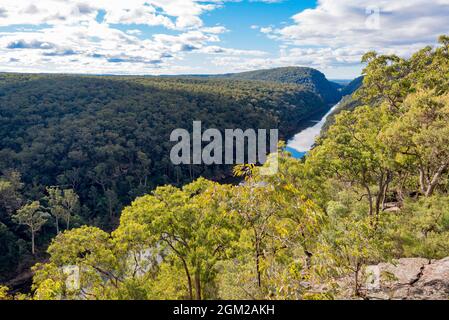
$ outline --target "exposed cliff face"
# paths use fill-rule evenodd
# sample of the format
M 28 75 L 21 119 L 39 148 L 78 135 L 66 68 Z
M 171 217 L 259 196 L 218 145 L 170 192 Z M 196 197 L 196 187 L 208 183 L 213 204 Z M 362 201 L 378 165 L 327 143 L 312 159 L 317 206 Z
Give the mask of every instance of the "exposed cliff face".
M 360 289 L 361 297 L 365 299 L 376 300 L 376 299 L 389 300 L 445 300 L 449 299 L 449 257 L 441 260 L 431 260 L 420 258 L 408 258 L 400 259 L 391 263 L 383 263 L 367 267 L 364 274 L 364 283 Z M 344 289 L 340 298 L 350 298 L 352 287 L 351 280 L 347 279 L 342 281 L 342 286 Z

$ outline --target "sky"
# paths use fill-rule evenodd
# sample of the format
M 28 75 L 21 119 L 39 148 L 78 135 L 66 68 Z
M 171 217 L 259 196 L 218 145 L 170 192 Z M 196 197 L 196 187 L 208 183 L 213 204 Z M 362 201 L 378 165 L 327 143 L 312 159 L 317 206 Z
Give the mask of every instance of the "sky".
M 435 45 L 439 34 L 449 34 L 449 0 L 219 0 L 11 0 L 0 0 L 0 72 L 86 73 L 91 74 L 198 74 L 227 73 L 286 66 L 308 66 L 322 71 L 329 79 L 351 79 L 360 75 L 363 67 L 360 63 L 361 56 L 366 52 L 372 50 L 388 54 L 394 53 L 406 57 L 423 46 Z

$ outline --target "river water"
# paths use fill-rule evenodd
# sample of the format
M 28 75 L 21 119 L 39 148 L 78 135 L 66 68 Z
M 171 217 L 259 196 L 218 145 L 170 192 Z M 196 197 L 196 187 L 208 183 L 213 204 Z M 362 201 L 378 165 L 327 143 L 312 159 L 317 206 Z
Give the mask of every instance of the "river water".
M 316 140 L 319 136 L 328 116 L 337 108 L 338 104 L 336 104 L 320 119 L 310 120 L 308 126 L 295 135 L 293 138 L 288 141 L 286 150 L 290 152 L 294 158 L 300 159 L 310 151 L 314 145 Z

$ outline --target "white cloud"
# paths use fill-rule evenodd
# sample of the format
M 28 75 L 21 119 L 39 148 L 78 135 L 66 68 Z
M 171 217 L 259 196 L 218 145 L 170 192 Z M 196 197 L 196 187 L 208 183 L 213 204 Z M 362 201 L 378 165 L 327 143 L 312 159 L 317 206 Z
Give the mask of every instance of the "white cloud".
M 279 42 L 279 51 L 270 55 L 263 51 L 226 48 L 221 41 L 222 36 L 232 45 L 232 37 L 222 35 L 230 31 L 224 25 L 204 25 L 203 15 L 230 2 L 238 2 L 242 0 L 128 0 L 124 1 L 102 0 L 2 0 L 0 6 L 0 26 L 6 27 L 0 34 L 0 66 L 3 71 L 36 71 L 108 73 L 175 73 L 193 70 L 203 73 L 213 69 L 228 72 L 291 65 L 301 65 L 315 67 L 322 71 L 343 68 L 359 68 L 360 58 L 364 52 L 375 49 L 384 53 L 407 55 L 425 45 L 434 43 L 439 34 L 448 34 L 449 0 L 319 0 L 316 8 L 305 10 L 292 17 L 291 23 L 265 26 L 251 25 L 251 29 L 258 29 L 262 34 Z M 164 27 L 167 31 L 149 35 L 143 26 Z M 185 59 L 192 55 L 196 65 L 191 65 Z M 280 2 L 275 0 L 261 0 L 257 2 L 271 3 Z M 204 69 L 194 69 L 199 66 Z
M 271 34 L 269 33 L 273 32 L 273 28 L 271 26 L 269 27 L 264 27 L 260 28 L 260 32 L 267 34 Z
M 410 0 L 406 1 L 398 0 L 319 0 L 316 8 L 308 9 L 293 16 L 294 23 L 282 28 L 274 29 L 270 27 L 260 29 L 272 39 L 279 40 L 288 45 L 297 48 L 283 52 L 293 60 L 298 59 L 305 62 L 330 66 L 358 63 L 362 54 L 367 51 L 374 50 L 384 53 L 396 53 L 402 55 L 408 55 L 422 46 L 435 43 L 439 35 L 449 33 L 449 24 L 447 23 L 449 15 L 449 0 Z M 309 47 L 315 49 L 303 49 Z
M 201 29 L 203 32 L 215 34 L 219 34 L 224 33 L 230 31 L 223 26 L 216 26 L 214 27 L 205 27 Z
M 207 46 L 202 49 L 201 52 L 209 54 L 224 54 L 228 56 L 260 57 L 266 56 L 267 54 L 266 52 L 258 50 L 241 50 L 229 48 L 225 48 L 217 46 Z
M 132 30 L 127 30 L 126 33 L 132 35 L 138 35 L 142 34 L 142 31 L 137 29 L 130 29 Z
M 44 23 L 52 25 L 74 23 L 78 23 L 82 21 L 88 21 L 97 16 L 99 10 L 104 10 L 106 14 L 104 18 L 106 23 L 135 24 L 143 24 L 152 26 L 161 25 L 168 28 L 179 29 L 198 27 L 202 26 L 202 22 L 199 16 L 205 12 L 215 9 L 219 5 L 216 3 L 208 4 L 204 4 L 202 0 L 137 0 L 115 1 L 106 0 L 86 1 L 52 0 L 40 0 L 39 2 L 30 0 L 14 0 L 1 5 L 0 21 L 0 25 L 6 26 L 17 24 L 40 24 Z
M 181 61 L 188 52 L 196 52 L 234 55 L 235 51 L 211 45 L 220 41 L 219 35 L 228 31 L 224 26 L 204 26 L 201 15 L 222 5 L 223 1 L 215 0 L 136 0 L 116 1 L 104 0 L 88 1 L 42 0 L 38 2 L 29 0 L 14 0 L 0 5 L 0 26 L 12 27 L 11 31 L 0 32 L 0 67 L 6 71 L 14 71 L 114 73 L 151 73 L 156 69 L 164 68 L 169 69 L 172 62 Z M 172 30 L 171 34 L 144 35 L 138 25 L 159 26 Z M 115 28 L 115 24 L 132 27 L 124 31 Z M 28 27 L 13 28 L 23 24 Z

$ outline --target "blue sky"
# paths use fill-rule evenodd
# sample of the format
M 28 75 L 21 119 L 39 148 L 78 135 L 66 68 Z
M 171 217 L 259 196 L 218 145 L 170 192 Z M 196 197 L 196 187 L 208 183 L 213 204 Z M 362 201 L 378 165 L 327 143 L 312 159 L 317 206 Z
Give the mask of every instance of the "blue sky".
M 449 34 L 449 0 L 376 0 L 131 0 L 121 1 L 99 0 L 39 0 L 5 0 L 0 3 L 0 71 L 129 74 L 189 74 L 224 73 L 293 65 L 314 67 L 325 73 L 330 79 L 352 79 L 361 73 L 360 59 L 364 52 L 374 50 L 384 53 L 395 53 L 405 57 L 424 45 L 434 45 L 439 34 Z

